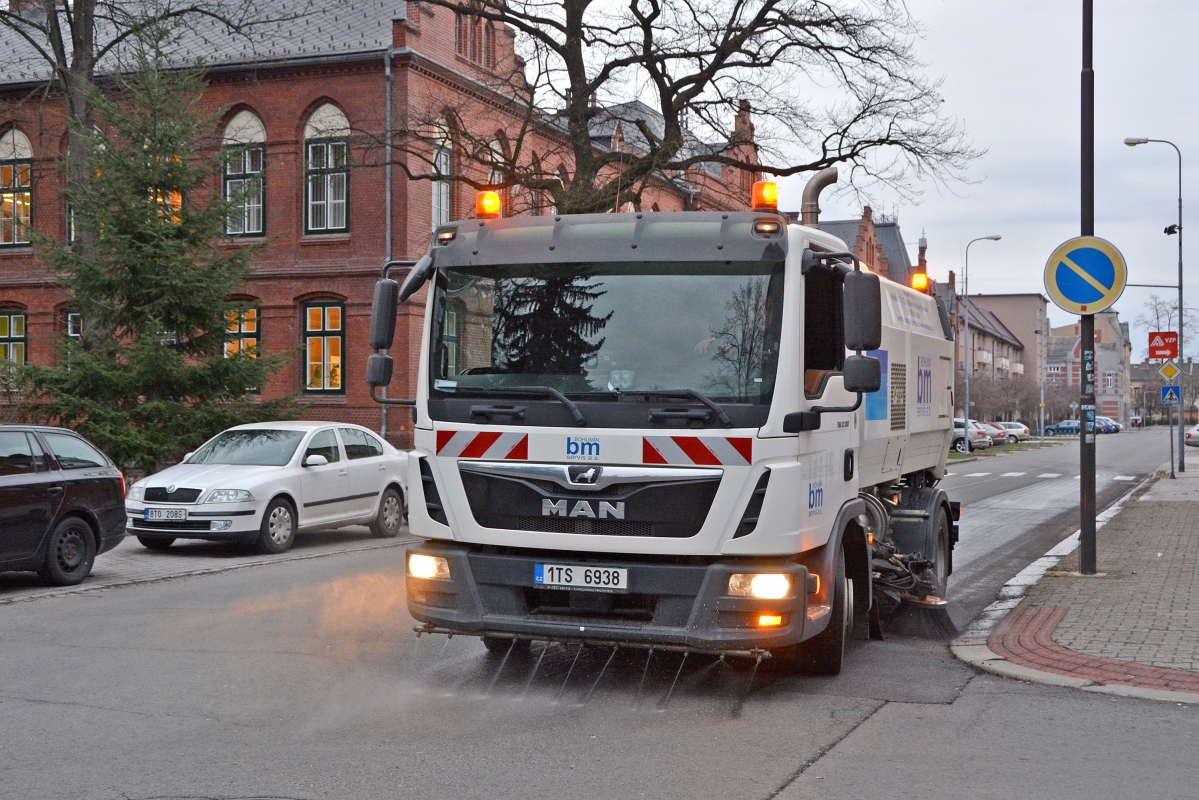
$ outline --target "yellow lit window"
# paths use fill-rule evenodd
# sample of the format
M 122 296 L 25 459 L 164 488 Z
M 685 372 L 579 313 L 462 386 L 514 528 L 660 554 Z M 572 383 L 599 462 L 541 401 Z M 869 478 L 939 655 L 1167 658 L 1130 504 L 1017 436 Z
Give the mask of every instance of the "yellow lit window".
M 304 343 L 306 371 L 305 388 L 307 392 L 322 393 L 343 392 L 342 362 L 344 346 L 343 307 L 339 304 L 310 304 L 305 309 L 305 322 Z

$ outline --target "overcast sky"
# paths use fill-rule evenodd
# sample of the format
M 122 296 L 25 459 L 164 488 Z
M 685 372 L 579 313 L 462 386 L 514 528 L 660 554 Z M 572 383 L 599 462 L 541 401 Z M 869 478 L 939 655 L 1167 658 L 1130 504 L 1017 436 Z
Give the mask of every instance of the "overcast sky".
M 922 228 L 927 233 L 930 274 L 943 281 L 951 268 L 961 277 L 965 244 L 974 237 L 1000 233 L 1001 242 L 978 242 L 971 247 L 970 292 L 1043 292 L 1043 269 L 1048 256 L 1061 241 L 1079 235 L 1079 90 L 1081 62 L 1081 0 L 906 0 L 911 13 L 927 30 L 918 47 L 931 75 L 944 77 L 945 108 L 964 122 L 976 145 L 989 149 L 970 171 L 977 183 L 943 188 L 928 184 L 919 205 L 896 205 L 897 199 L 882 192 L 874 210 L 897 214 L 913 259 Z M 1123 145 L 1125 136 L 1170 139 L 1183 153 L 1184 225 L 1196 220 L 1187 237 L 1186 306 L 1199 306 L 1199 195 L 1193 192 L 1199 171 L 1199 91 L 1199 2 L 1192 0 L 1095 1 L 1096 141 L 1096 234 L 1116 244 L 1130 265 L 1129 282 L 1176 284 L 1177 240 L 1162 233 L 1177 217 L 1177 156 L 1167 144 Z M 1116 307 L 1124 321 L 1134 322 L 1151 291 L 1176 299 L 1176 290 L 1127 288 Z M 859 216 L 860 209 L 851 198 L 825 197 L 822 217 L 840 219 Z M 782 207 L 798 210 L 804 177 L 787 180 L 781 188 Z M 1134 358 L 1145 354 L 1144 332 L 1133 329 Z M 1055 326 L 1076 320 L 1050 304 Z M 1199 341 L 1187 349 L 1199 357 Z

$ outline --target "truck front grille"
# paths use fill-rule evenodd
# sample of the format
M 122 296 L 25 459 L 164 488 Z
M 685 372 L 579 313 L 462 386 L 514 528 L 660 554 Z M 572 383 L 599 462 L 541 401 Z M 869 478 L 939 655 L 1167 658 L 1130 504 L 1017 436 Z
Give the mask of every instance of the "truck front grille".
M 540 517 L 518 516 L 516 529 L 526 531 L 583 534 L 619 536 L 639 536 L 650 537 L 654 536 L 654 525 L 650 522 L 633 522 L 606 520 L 574 519 L 565 519 L 558 517 Z

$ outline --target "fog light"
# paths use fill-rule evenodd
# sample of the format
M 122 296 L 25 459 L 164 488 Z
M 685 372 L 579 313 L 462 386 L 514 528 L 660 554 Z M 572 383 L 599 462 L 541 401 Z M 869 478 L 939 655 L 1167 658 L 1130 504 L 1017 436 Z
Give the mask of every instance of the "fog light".
M 790 595 L 791 583 L 788 575 L 775 573 L 765 573 L 763 574 L 734 574 L 730 576 L 728 590 L 728 594 L 734 596 L 744 596 L 762 599 L 780 599 Z
M 408 560 L 408 572 L 411 576 L 424 579 L 449 579 L 450 573 L 448 562 L 446 558 L 419 554 L 410 554 Z
M 231 529 L 232 525 L 232 520 L 216 520 L 211 523 L 211 530 L 216 531 L 225 531 Z
M 781 615 L 763 614 L 759 615 L 757 623 L 759 627 L 773 627 L 782 625 L 783 619 Z

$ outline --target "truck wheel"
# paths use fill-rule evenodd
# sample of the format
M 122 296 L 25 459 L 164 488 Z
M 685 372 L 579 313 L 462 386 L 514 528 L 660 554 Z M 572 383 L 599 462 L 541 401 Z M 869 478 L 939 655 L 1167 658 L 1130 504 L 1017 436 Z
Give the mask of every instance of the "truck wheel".
M 934 546 L 935 558 L 933 568 L 937 583 L 936 595 L 946 600 L 947 586 L 951 566 L 950 541 L 950 528 L 947 513 L 942 505 L 937 511 L 935 519 L 936 531 L 936 538 Z
M 832 609 L 828 626 L 821 633 L 799 645 L 798 654 L 798 668 L 801 673 L 816 675 L 835 675 L 840 673 L 843 661 L 846 635 L 846 631 L 849 625 L 849 615 L 844 550 L 839 548 L 836 558 Z
M 514 656 L 524 654 L 530 651 L 530 641 L 526 639 L 517 640 L 514 647 L 512 639 L 500 637 L 481 636 L 484 645 L 490 654 L 502 656 L 508 652 L 510 647 Z

